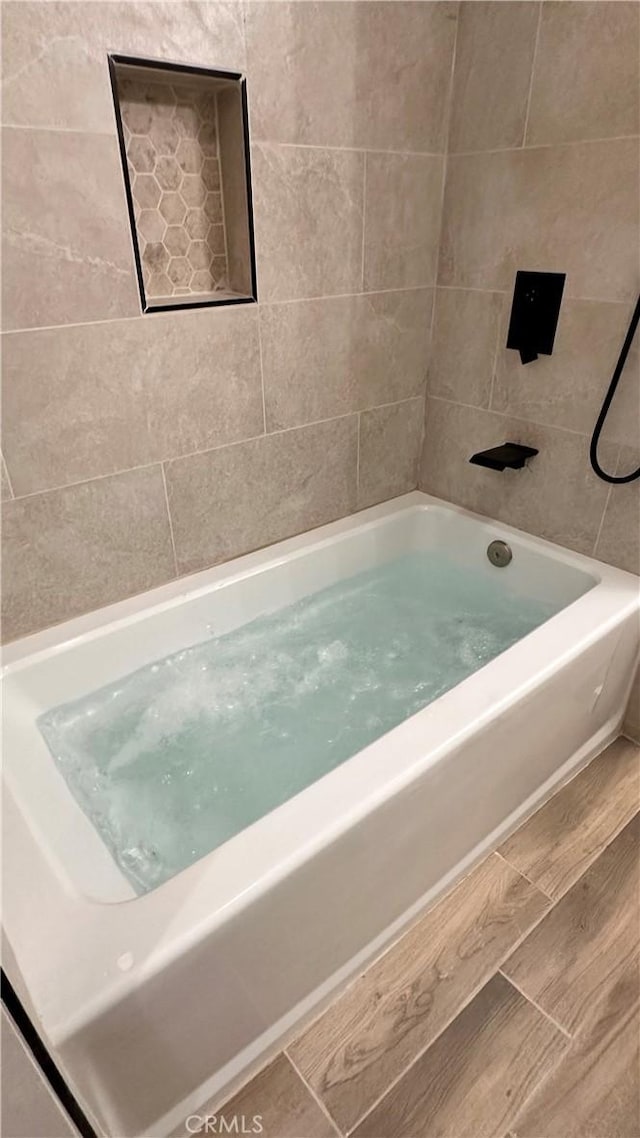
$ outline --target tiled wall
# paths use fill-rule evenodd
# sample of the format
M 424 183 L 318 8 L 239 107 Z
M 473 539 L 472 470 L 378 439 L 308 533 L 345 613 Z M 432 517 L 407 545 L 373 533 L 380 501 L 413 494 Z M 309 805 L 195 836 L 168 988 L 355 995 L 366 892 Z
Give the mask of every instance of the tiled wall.
M 456 3 L 197 3 L 8 0 L 3 6 L 5 291 L 4 302 L 4 637 L 21 635 L 411 489 L 417 481 L 439 232 L 443 168 L 457 11 Z M 260 305 L 141 316 L 137 292 L 106 61 L 108 50 L 247 72 Z
M 151 298 L 208 293 L 229 288 L 218 147 L 216 98 L 197 88 L 175 83 L 120 79 L 118 92 L 146 293 Z
M 640 285 L 640 138 L 640 5 L 633 2 L 488 2 L 464 0 L 460 6 L 441 239 L 420 484 L 423 489 L 633 572 L 640 572 L 640 482 L 610 487 L 590 472 L 589 439 L 623 341 Z M 523 367 L 517 354 L 504 349 L 515 272 L 517 268 L 566 272 L 567 280 L 553 356 Z M 640 349 L 635 341 L 601 442 L 600 461 L 612 474 L 631 471 L 640 464 Z M 532 444 L 541 452 L 525 471 L 497 473 L 467 463 L 472 452 L 508 440 Z M 629 733 L 640 731 L 640 690 L 637 678 L 626 725 Z
M 628 570 L 640 571 L 640 482 L 612 487 L 597 479 L 589 467 L 589 438 L 623 341 L 640 285 L 639 172 L 640 4 L 623 2 L 465 2 L 460 7 L 425 432 L 420 482 L 424 489 Z M 504 347 L 515 272 L 517 268 L 566 272 L 567 277 L 554 354 L 526 366 Z M 602 442 L 601 463 L 613 473 L 632 470 L 639 464 L 640 354 L 637 345 L 627 364 Z M 525 471 L 497 473 L 467 463 L 473 452 L 509 439 L 533 444 L 541 452 Z

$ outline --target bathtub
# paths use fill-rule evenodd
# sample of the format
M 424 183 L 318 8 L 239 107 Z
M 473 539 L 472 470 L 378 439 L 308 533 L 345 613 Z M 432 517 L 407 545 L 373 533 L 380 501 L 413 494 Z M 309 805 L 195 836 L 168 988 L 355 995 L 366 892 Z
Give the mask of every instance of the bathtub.
M 208 1098 L 225 1093 L 275 1049 L 434 898 L 499 842 L 552 792 L 611 741 L 619 731 L 638 654 L 638 578 L 417 492 L 17 642 L 4 652 L 4 966 L 57 1063 L 97 1129 L 109 1135 L 167 1135 Z M 565 605 L 559 613 L 436 701 L 151 893 L 137 898 L 64 784 L 34 723 L 40 712 L 89 692 L 134 669 L 205 638 L 210 625 L 223 632 L 396 555 L 438 547 L 480 575 L 501 573 L 505 589 Z M 487 545 L 497 537 L 510 543 L 514 560 L 497 570 L 486 558 Z

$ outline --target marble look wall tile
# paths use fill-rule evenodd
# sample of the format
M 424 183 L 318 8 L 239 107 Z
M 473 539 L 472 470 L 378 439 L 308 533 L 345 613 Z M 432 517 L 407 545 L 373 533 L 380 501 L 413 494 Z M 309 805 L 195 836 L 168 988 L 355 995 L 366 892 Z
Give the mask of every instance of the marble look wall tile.
M 356 499 L 357 417 L 351 416 L 276 434 L 167 463 L 165 471 L 179 571 L 187 574 L 330 521 L 354 511 Z
M 526 0 L 504 0 L 498 4 L 493 0 L 464 0 L 460 7 L 449 141 L 449 151 L 472 151 L 521 146 L 523 142 L 531 75 L 540 9 L 540 3 Z
M 456 19 L 455 3 L 407 3 L 400 0 L 395 4 L 350 2 L 290 3 L 247 3 L 247 44 L 252 132 L 257 139 L 290 143 L 431 152 L 444 150 L 448 96 Z
M 3 425 L 5 455 L 16 494 L 25 494 L 165 459 L 258 435 L 264 430 L 257 311 L 237 308 L 227 310 L 169 313 L 141 319 L 7 334 L 4 338 Z
M 416 489 L 424 423 L 424 398 L 417 398 L 405 402 L 364 411 L 360 416 L 358 508 L 367 507 Z
M 588 453 L 589 439 L 585 436 L 504 416 L 496 413 L 430 398 L 427 404 L 425 441 L 421 461 L 420 486 L 424 490 L 582 553 L 592 554 L 609 488 L 591 472 Z M 495 472 L 470 464 L 469 459 L 474 452 L 506 441 L 523 442 L 541 451 L 524 470 Z M 615 462 L 616 448 L 606 444 L 602 449 L 604 461 Z
M 252 148 L 254 203 L 259 295 L 263 302 L 360 291 L 361 282 L 364 155 L 351 151 L 335 151 L 255 144 Z
M 562 305 L 552 356 L 539 356 L 537 361 L 523 367 L 517 352 L 505 348 L 509 315 L 506 305 L 500 336 L 492 408 L 525 419 L 567 428 L 587 434 L 592 431 L 619 354 L 631 316 L 629 305 L 568 299 Z M 636 440 L 640 418 L 640 388 L 639 357 L 635 352 L 628 360 L 607 423 L 605 438 L 612 442 L 632 444 Z
M 431 394 L 476 406 L 487 407 L 490 401 L 501 314 L 506 302 L 501 293 L 439 288 L 436 292 L 430 363 L 428 377 L 428 389 Z
M 32 327 L 103 319 L 136 314 L 140 311 L 122 176 L 115 139 L 98 135 L 53 131 L 8 129 L 3 132 L 3 307 L 5 328 Z
M 595 552 L 596 557 L 620 568 L 636 574 L 640 574 L 640 479 L 634 482 L 612 486 Z M 632 472 L 640 466 L 640 450 L 636 447 L 621 447 L 615 474 L 622 475 Z M 613 471 L 613 466 L 607 468 Z
M 621 140 L 450 157 L 448 168 L 440 259 L 440 284 L 511 290 L 517 268 L 567 272 L 566 295 L 615 300 L 632 300 L 638 289 L 638 259 L 639 157 L 637 141 Z
M 281 429 L 411 397 L 423 393 L 427 367 L 430 319 L 433 289 L 420 289 L 386 293 L 372 293 L 365 296 L 341 297 L 262 306 L 260 314 L 267 430 Z
M 168 581 L 175 575 L 172 547 L 161 468 L 156 466 L 7 502 L 3 508 L 3 637 L 7 641 Z
M 632 2 L 588 2 L 580 3 L 543 3 L 526 143 L 529 145 L 637 134 L 640 129 L 640 5 Z
M 94 0 L 58 0 L 54 3 L 30 0 L 10 0 L 2 4 L 3 58 L 3 122 L 18 125 L 55 127 L 115 134 L 115 120 L 106 57 L 109 51 L 203 64 L 207 66 L 245 71 L 245 61 L 242 3 L 238 0 L 159 2 L 143 0 L 116 0 L 107 3 Z
M 434 284 L 436 276 L 442 193 L 443 159 L 429 156 L 368 153 L 366 159 L 364 289 L 403 288 Z

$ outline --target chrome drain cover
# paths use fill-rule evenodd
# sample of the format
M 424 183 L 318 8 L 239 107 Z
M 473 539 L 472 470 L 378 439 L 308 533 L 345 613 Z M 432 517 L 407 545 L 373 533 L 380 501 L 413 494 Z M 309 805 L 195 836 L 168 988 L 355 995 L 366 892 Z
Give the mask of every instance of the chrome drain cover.
M 489 545 L 487 549 L 487 556 L 491 563 L 496 567 L 502 568 L 507 566 L 512 561 L 512 551 L 509 545 L 505 541 L 499 540 L 494 540 Z

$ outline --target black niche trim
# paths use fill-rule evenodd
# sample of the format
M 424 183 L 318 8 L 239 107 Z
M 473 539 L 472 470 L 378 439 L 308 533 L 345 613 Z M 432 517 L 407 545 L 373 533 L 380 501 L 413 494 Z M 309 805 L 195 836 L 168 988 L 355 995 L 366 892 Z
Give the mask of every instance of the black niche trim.
M 258 300 L 250 150 L 249 124 L 246 80 L 243 73 L 144 57 L 129 56 L 117 53 L 107 53 L 109 74 L 115 114 L 116 126 L 133 248 L 136 273 L 143 314 L 243 304 L 255 304 Z M 231 80 L 239 83 L 240 91 L 245 164 L 251 279 L 251 295 L 217 299 L 179 301 L 169 304 L 154 304 L 153 299 L 146 296 L 131 185 L 117 84 L 117 68 L 119 64 L 186 75 L 194 75 Z

